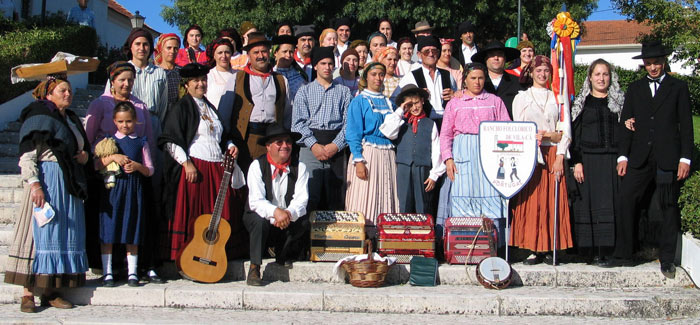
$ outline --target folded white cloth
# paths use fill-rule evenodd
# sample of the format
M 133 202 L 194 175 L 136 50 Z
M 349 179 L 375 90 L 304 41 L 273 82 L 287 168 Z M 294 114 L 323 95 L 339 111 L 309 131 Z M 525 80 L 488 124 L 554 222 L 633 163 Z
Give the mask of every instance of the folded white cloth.
M 336 262 L 333 271 L 334 275 L 337 279 L 341 281 L 345 281 L 346 272 L 342 266 L 343 262 L 360 261 L 368 259 L 368 254 L 362 254 L 356 255 L 348 256 Z M 376 253 L 373 253 L 373 259 L 376 261 L 386 262 L 390 266 L 397 262 L 397 258 L 393 257 L 383 257 Z

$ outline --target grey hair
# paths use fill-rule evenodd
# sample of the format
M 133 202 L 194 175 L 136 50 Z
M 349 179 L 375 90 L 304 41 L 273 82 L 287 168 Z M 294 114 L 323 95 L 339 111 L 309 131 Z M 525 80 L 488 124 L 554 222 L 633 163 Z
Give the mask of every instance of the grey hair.
M 582 111 L 587 97 L 591 91 L 591 87 L 590 76 L 594 68 L 599 64 L 606 65 L 609 69 L 611 77 L 610 85 L 608 89 L 608 107 L 611 112 L 616 114 L 618 118 L 618 123 L 620 118 L 622 107 L 624 103 L 624 94 L 621 90 L 619 84 L 619 78 L 612 65 L 608 62 L 601 58 L 599 58 L 591 63 L 587 70 L 587 74 L 580 92 L 576 97 L 572 106 L 571 118 L 572 122 Z

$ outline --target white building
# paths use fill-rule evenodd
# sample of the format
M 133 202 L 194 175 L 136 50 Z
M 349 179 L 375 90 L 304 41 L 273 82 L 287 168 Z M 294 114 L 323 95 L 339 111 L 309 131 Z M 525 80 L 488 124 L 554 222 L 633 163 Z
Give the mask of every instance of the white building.
M 101 43 L 109 47 L 121 47 L 132 29 L 130 19 L 134 15 L 114 0 L 88 0 L 88 8 L 94 12 L 95 18 L 95 28 Z M 42 0 L 2 0 L 6 2 L 14 2 L 15 9 L 21 18 L 25 13 L 28 16 L 40 16 L 42 9 Z M 61 12 L 67 15 L 71 8 L 77 6 L 77 1 L 73 0 L 46 0 L 46 14 Z M 155 39 L 161 34 L 151 28 L 146 24 L 144 27 L 151 31 Z M 26 2 L 26 8 L 22 6 Z
M 588 64 L 597 59 L 602 58 L 616 66 L 631 70 L 635 70 L 639 68 L 643 60 L 635 60 L 631 58 L 640 54 L 642 45 L 636 41 L 640 35 L 648 34 L 651 30 L 649 26 L 638 23 L 634 21 L 618 20 L 611 21 L 588 21 L 581 23 L 584 31 L 576 50 L 575 61 L 576 64 Z M 692 74 L 692 68 L 682 67 L 682 62 L 675 62 L 670 64 L 671 71 L 681 74 L 686 75 Z

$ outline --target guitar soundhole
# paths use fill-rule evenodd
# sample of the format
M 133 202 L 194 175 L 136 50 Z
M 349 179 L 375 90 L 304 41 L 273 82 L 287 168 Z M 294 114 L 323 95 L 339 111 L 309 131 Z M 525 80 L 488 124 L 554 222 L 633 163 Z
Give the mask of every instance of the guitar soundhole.
M 205 241 L 209 244 L 215 244 L 218 240 L 219 239 L 218 232 L 214 232 L 208 229 L 205 229 L 203 236 Z

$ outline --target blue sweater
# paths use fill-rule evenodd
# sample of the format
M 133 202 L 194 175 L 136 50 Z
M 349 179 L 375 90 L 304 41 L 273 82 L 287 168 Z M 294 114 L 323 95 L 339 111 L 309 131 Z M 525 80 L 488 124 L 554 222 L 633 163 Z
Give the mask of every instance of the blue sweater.
M 365 89 L 360 94 L 353 98 L 348 107 L 347 117 L 346 140 L 352 154 L 354 160 L 364 159 L 362 155 L 362 146 L 363 142 L 381 146 L 392 147 L 392 142 L 383 135 L 379 130 L 379 128 L 383 122 L 386 115 L 392 113 L 395 106 L 380 93 L 373 92 Z

